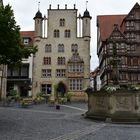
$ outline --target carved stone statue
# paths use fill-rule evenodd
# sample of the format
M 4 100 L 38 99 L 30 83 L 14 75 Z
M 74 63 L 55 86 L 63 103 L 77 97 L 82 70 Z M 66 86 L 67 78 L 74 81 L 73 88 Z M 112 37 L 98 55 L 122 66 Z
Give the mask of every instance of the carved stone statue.
M 117 52 L 116 45 L 117 44 L 113 43 L 113 58 L 110 62 L 111 67 L 112 65 L 111 79 L 113 80 L 113 84 L 116 85 L 120 84 L 119 83 L 119 71 L 118 67 L 120 60 L 121 59 L 117 58 Z

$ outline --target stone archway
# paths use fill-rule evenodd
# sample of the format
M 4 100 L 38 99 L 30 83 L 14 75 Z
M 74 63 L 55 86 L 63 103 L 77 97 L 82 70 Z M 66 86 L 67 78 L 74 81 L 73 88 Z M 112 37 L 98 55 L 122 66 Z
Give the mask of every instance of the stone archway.
M 58 94 L 62 97 L 64 97 L 64 96 L 66 93 L 66 86 L 61 80 L 58 84 L 57 89 Z

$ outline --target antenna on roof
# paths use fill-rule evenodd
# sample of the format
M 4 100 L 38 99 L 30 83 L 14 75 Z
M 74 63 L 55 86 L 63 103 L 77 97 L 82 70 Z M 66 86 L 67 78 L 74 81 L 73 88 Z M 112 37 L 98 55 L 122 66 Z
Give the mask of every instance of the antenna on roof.
M 40 2 L 38 2 L 38 11 L 40 11 Z
M 87 5 L 88 1 L 86 1 L 86 8 L 87 10 Z

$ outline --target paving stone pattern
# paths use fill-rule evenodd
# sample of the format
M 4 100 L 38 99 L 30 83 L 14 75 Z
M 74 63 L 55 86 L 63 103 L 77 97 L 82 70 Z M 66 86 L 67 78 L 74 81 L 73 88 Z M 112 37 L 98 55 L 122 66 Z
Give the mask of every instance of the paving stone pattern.
M 128 125 L 114 124 L 110 124 L 102 122 L 98 122 L 90 120 L 85 119 L 80 115 L 83 114 L 87 109 L 87 105 L 84 103 L 71 103 L 73 104 L 69 104 L 62 106 L 60 106 L 60 110 L 56 110 L 55 106 L 51 106 L 51 107 L 46 104 L 32 106 L 28 108 L 24 109 L 25 108 L 19 108 L 19 107 L 15 105 L 11 107 L 0 107 L 0 140 L 140 140 L 140 125 Z

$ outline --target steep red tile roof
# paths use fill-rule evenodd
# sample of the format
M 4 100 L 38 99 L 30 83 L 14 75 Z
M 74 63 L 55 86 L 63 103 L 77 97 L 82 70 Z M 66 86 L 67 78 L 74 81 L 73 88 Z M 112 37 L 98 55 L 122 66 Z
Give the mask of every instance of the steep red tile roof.
M 34 31 L 20 31 L 21 37 L 29 37 L 33 39 L 34 37 Z
M 126 16 L 127 15 L 100 15 L 102 16 L 97 16 L 97 26 L 99 27 L 100 31 L 101 40 L 104 41 L 109 37 L 112 32 L 114 24 L 118 24 L 120 26 L 123 20 Z

